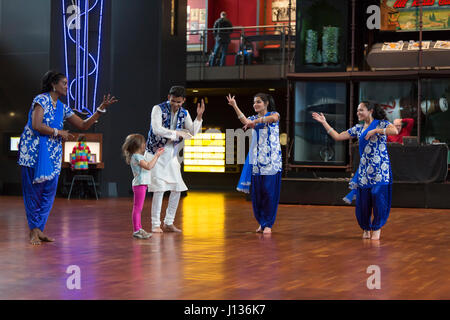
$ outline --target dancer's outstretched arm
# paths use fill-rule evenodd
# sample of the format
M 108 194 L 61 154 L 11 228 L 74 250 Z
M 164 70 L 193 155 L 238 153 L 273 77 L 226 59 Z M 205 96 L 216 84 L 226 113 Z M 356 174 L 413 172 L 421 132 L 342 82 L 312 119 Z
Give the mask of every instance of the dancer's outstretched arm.
M 280 118 L 280 115 L 276 112 L 269 116 L 266 116 L 258 118 L 254 120 L 249 120 L 245 126 L 244 125 L 243 129 L 246 130 L 249 128 L 253 128 L 259 123 L 264 123 L 268 124 L 276 122 L 278 122 Z
M 67 121 L 78 129 L 81 130 L 88 130 L 99 118 L 101 114 L 102 113 L 106 112 L 107 107 L 108 107 L 112 104 L 118 102 L 118 100 L 113 96 L 112 98 L 109 93 L 106 97 L 105 95 L 104 98 L 102 102 L 95 113 L 90 117 L 89 118 L 84 120 L 79 117 L 75 114 L 67 119 Z
M 238 107 L 235 98 L 235 96 L 231 96 L 231 94 L 230 94 L 227 96 L 226 97 L 228 101 L 228 104 L 232 106 L 235 111 L 237 115 L 239 120 L 245 125 L 249 124 L 250 120 L 245 117 L 245 116 Z
M 348 132 L 346 131 L 339 133 L 327 123 L 326 119 L 323 113 L 318 113 L 314 112 L 312 115 L 313 119 L 321 123 L 324 127 L 327 132 L 333 139 L 337 141 L 348 140 L 352 138 Z

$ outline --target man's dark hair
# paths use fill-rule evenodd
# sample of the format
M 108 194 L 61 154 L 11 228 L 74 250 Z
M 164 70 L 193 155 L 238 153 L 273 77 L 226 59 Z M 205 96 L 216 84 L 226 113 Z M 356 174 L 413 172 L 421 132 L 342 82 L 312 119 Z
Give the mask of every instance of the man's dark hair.
M 185 98 L 186 96 L 186 91 L 184 87 L 180 86 L 172 86 L 169 91 L 169 95 L 171 95 L 175 97 L 181 97 Z

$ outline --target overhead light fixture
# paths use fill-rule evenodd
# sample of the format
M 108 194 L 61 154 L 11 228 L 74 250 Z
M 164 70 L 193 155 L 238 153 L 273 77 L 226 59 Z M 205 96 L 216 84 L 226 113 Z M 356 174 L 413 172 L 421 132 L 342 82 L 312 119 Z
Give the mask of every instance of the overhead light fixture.
M 15 114 L 14 112 L 10 112 L 9 114 L 12 118 L 13 116 L 14 118 Z
M 275 91 L 275 89 L 274 88 L 270 88 L 267 90 L 271 91 Z
M 199 91 L 200 90 L 194 89 L 193 88 L 193 93 L 198 93 Z

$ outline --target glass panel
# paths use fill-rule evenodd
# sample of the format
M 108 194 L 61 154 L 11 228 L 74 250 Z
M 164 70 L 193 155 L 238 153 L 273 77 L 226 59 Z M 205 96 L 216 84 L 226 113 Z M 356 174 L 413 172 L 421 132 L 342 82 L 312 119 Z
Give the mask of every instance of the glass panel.
M 394 82 L 384 81 L 372 81 L 368 82 L 360 82 L 359 101 L 368 100 L 376 102 L 381 104 L 385 110 L 389 121 L 393 123 L 394 119 L 398 119 L 413 118 L 415 123 L 411 135 L 417 135 L 416 122 L 417 124 L 417 86 L 415 81 L 398 81 Z
M 422 81 L 422 90 L 423 96 L 421 105 L 422 115 L 423 117 L 421 130 L 422 140 L 425 143 L 449 143 L 450 139 L 450 113 L 448 110 L 448 104 L 450 97 L 450 79 L 427 79 Z
M 337 142 L 327 135 L 323 126 L 312 118 L 312 112 L 322 112 L 325 116 L 329 124 L 339 132 L 347 129 L 347 91 L 345 83 L 319 82 L 297 82 L 295 88 L 295 136 L 294 161 L 298 163 L 311 164 L 345 164 L 346 160 L 346 142 Z
M 207 0 L 187 0 L 187 12 L 186 23 L 187 21 L 186 29 L 187 51 L 201 51 L 203 41 L 202 34 L 200 30 L 204 30 L 206 27 L 206 12 Z
M 319 1 L 313 0 L 303 0 L 299 2 L 299 9 L 296 13 L 300 15 L 297 25 L 298 45 L 299 49 L 296 53 L 296 72 L 321 71 L 345 71 L 346 67 L 346 56 L 348 21 L 347 23 L 348 11 L 348 4 L 347 0 L 323 0 Z

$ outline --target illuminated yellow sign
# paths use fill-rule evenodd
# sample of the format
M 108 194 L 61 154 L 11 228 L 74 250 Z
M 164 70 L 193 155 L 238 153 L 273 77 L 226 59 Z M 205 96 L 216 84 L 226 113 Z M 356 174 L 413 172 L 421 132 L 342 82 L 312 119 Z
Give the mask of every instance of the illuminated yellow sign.
M 184 172 L 225 172 L 225 134 L 221 133 L 199 133 L 189 140 L 185 140 L 184 155 Z

